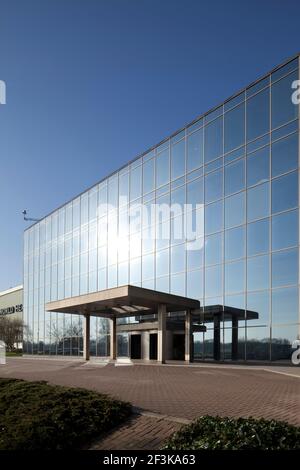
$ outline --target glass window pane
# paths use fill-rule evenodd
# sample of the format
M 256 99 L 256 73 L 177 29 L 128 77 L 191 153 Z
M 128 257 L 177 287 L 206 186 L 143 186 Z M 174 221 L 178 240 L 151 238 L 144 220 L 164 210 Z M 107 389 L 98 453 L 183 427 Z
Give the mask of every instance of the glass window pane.
M 142 167 L 140 166 L 130 171 L 131 172 L 130 177 L 130 200 L 134 200 L 140 197 L 141 196 L 142 182 Z
M 263 291 L 250 293 L 247 294 L 247 310 L 253 311 L 258 314 L 258 319 L 250 319 L 250 315 L 248 322 L 249 325 L 253 326 L 257 324 L 264 325 L 269 325 L 270 321 L 270 297 L 268 289 L 267 291 Z
M 225 261 L 230 261 L 236 259 L 243 258 L 245 255 L 245 227 L 238 227 L 233 229 L 232 229 L 225 232 Z
M 211 235 L 205 238 L 205 264 L 208 265 L 217 264 L 222 262 L 223 242 L 223 234 L 221 233 L 216 233 L 218 234 Z
M 203 164 L 203 129 L 198 130 L 188 137 L 187 144 L 187 172 L 191 171 L 197 168 Z
M 248 327 L 247 330 L 246 355 L 246 359 L 251 361 L 251 360 L 255 361 L 259 360 L 266 361 L 270 359 L 270 329 L 266 327 Z
M 295 325 L 286 327 L 281 326 L 275 327 L 273 325 L 272 330 L 271 355 L 271 359 L 274 361 L 281 361 L 286 360 L 288 365 L 291 366 L 291 356 L 294 350 L 293 343 L 297 334 Z
M 245 289 L 245 261 L 237 261 L 239 262 L 230 263 L 225 265 L 225 290 L 226 294 L 232 294 L 238 292 L 243 292 Z
M 171 192 L 171 205 L 176 204 L 178 204 L 182 206 L 185 204 L 185 196 L 186 188 L 187 187 L 183 186 Z
M 268 132 L 270 127 L 269 100 L 269 87 L 253 97 L 247 100 L 247 141 L 250 141 Z
M 143 168 L 143 192 L 144 194 L 150 192 L 154 189 L 155 185 L 155 174 L 154 170 L 155 170 L 154 164 L 154 160 L 151 160 L 144 163 Z
M 185 275 L 183 272 L 182 274 L 178 274 L 172 275 L 170 280 L 171 282 L 170 293 L 175 294 L 173 295 L 185 296 Z
M 174 145 L 171 146 L 171 178 L 174 179 L 184 174 L 185 170 L 185 139 L 184 139 Z
M 142 278 L 143 280 L 150 279 L 154 278 L 154 255 L 152 254 L 144 256 L 143 255 L 142 262 Z
M 251 186 L 256 184 L 265 182 L 269 179 L 270 167 L 269 150 L 269 146 L 255 152 L 247 157 L 247 186 Z
M 264 253 L 269 251 L 269 219 L 265 219 L 252 223 L 248 224 L 247 231 L 247 252 L 248 256 L 252 256 Z
M 189 247 L 189 243 L 187 246 L 187 268 L 188 270 L 197 269 L 203 266 L 204 252 L 204 243 L 203 238 L 202 238 L 197 241 L 198 243 L 197 248 L 196 250 L 192 249 L 188 249 Z
M 279 140 L 272 145 L 272 175 L 273 177 L 297 168 L 298 166 L 298 134 L 294 134 L 284 139 Z
M 187 275 L 187 297 L 195 299 L 202 299 L 203 295 L 203 271 L 201 270 L 195 270 L 197 271 L 188 272 Z
M 272 291 L 272 324 L 278 324 L 299 323 L 299 306 L 298 291 L 298 287 L 291 288 L 276 289 Z
M 298 176 L 297 172 L 294 172 L 276 179 L 272 181 L 272 211 L 273 213 L 282 211 L 298 206 Z
M 253 258 L 249 258 L 247 261 L 247 290 L 251 291 L 269 289 L 269 258 L 268 254 L 263 256 L 257 256 Z
M 209 124 L 205 126 L 205 161 L 206 163 L 222 155 L 223 151 L 223 118 L 221 117 L 214 121 Z
M 274 216 L 272 219 L 272 250 L 276 250 L 293 246 L 298 245 L 298 210 L 296 210 Z
M 281 252 L 273 253 L 272 256 L 272 287 L 279 287 L 298 283 L 298 249 L 294 249 L 292 250 L 286 250 Z
M 160 251 L 156 253 L 156 276 L 164 276 L 169 274 L 169 249 L 161 251 Z
M 192 204 L 194 209 L 196 204 L 202 204 L 203 202 L 203 178 L 199 178 L 199 179 L 187 184 L 187 204 Z
M 219 231 L 223 229 L 223 201 L 218 201 L 218 202 L 210 204 L 205 207 L 205 233 L 207 234 Z
M 225 227 L 228 228 L 244 223 L 245 219 L 245 192 L 240 193 L 225 199 Z
M 206 203 L 214 201 L 221 198 L 223 195 L 223 170 L 220 170 L 209 174 L 205 176 L 205 201 Z
M 244 143 L 245 137 L 245 107 L 244 103 L 225 113 L 224 120 L 224 128 L 225 136 L 224 134 L 225 148 L 225 153 L 226 153 L 240 146 Z
M 218 265 L 218 266 L 207 267 L 205 270 L 205 297 L 214 297 L 222 295 L 222 265 Z
M 245 185 L 245 163 L 244 158 L 238 161 L 225 167 L 225 195 L 229 195 L 244 189 Z
M 247 218 L 249 222 L 256 219 L 265 217 L 269 215 L 269 208 L 270 204 L 269 197 L 269 183 L 264 183 L 248 190 L 247 193 Z
M 171 273 L 181 272 L 185 270 L 185 256 L 186 258 L 185 244 L 175 246 L 171 247 Z
M 169 151 L 170 150 L 166 149 L 157 156 L 156 161 L 156 183 L 157 187 L 161 186 L 169 182 Z
M 291 98 L 293 89 L 292 88 L 292 84 L 294 80 L 298 80 L 298 71 L 296 71 L 282 79 L 272 85 L 272 127 L 273 129 L 297 117 L 298 113 L 298 106 L 293 103 Z

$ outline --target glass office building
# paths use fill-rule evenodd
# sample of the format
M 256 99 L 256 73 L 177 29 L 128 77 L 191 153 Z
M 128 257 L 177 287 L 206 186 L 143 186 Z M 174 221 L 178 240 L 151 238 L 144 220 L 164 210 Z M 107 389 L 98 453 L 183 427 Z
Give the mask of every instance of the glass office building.
M 290 360 L 293 341 L 300 337 L 299 306 L 299 106 L 292 99 L 295 83 L 299 78 L 299 59 L 298 55 L 266 75 L 131 162 L 27 229 L 24 235 L 24 322 L 29 327 L 25 330 L 24 353 L 78 355 L 82 354 L 82 321 L 79 315 L 49 313 L 45 309 L 45 303 L 129 284 L 200 300 L 201 308 L 197 314 L 197 324 L 205 326 L 205 331 L 195 330 L 193 337 L 194 358 L 200 360 L 219 360 L 274 361 Z M 109 354 L 109 325 L 106 319 L 91 317 L 91 355 L 102 356 Z M 186 208 L 181 216 L 172 211 L 156 214 L 151 219 L 141 216 L 138 223 L 130 210 L 140 205 L 146 208 L 163 204 L 169 206 L 175 203 Z M 119 356 L 130 355 L 129 344 L 130 332 L 126 331 L 126 325 L 139 324 L 145 320 L 137 316 L 120 321 L 117 344 Z M 188 220 L 199 218 L 191 238 L 186 233 L 175 237 L 175 222 L 186 225 Z M 238 337 L 238 351 L 232 356 L 233 327 Z M 213 346 L 216 333 L 220 339 L 220 350 L 216 358 Z M 238 320 L 233 323 L 230 308 L 239 310 Z M 169 322 L 178 322 L 179 333 L 181 312 Z M 156 317 L 152 315 L 146 321 L 155 323 Z M 212 312 L 218 311 L 218 322 Z

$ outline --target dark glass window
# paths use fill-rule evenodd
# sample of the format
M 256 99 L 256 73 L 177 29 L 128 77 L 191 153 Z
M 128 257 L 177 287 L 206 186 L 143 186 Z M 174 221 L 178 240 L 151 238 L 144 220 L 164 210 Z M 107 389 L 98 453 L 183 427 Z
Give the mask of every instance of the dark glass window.
M 268 132 L 270 127 L 269 99 L 269 87 L 251 98 L 247 100 L 247 141 L 250 141 Z
M 294 134 L 274 143 L 272 146 L 272 175 L 273 177 L 297 168 L 298 166 L 298 134 Z
M 224 138 L 225 146 L 225 153 L 226 153 L 240 146 L 244 143 L 245 137 L 245 107 L 244 103 L 243 103 L 225 114 L 224 119 L 224 129 L 225 134 Z
M 272 181 L 272 211 L 273 213 L 282 211 L 291 208 L 298 206 L 298 177 L 297 172 L 294 172 L 276 179 Z
M 247 157 L 247 186 L 251 186 L 256 184 L 265 182 L 269 179 L 270 167 L 269 150 L 269 146 L 255 152 Z

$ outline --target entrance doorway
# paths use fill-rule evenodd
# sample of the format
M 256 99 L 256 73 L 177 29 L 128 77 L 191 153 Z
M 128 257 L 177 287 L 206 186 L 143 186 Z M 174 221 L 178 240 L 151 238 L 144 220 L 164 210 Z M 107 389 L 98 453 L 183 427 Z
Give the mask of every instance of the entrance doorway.
M 157 360 L 157 333 L 150 333 L 149 351 L 149 359 L 152 360 Z
M 131 334 L 130 341 L 130 355 L 131 359 L 141 359 L 141 335 L 139 334 Z
M 185 335 L 183 334 L 173 334 L 173 359 L 176 360 L 184 360 L 185 358 Z

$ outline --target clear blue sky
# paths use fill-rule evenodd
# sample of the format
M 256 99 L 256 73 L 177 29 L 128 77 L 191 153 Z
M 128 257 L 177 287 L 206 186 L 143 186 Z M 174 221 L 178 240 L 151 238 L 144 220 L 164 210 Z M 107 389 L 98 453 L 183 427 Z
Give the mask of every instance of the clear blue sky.
M 41 217 L 66 201 L 196 117 L 300 50 L 300 4 L 298 0 L 60 0 L 1 0 L 0 27 L 0 79 L 7 83 L 7 104 L 0 107 L 0 212 L 1 216 L 0 245 L 0 290 L 22 282 L 22 243 L 25 224 L 22 219 L 21 210 L 28 207 L 32 216 Z

